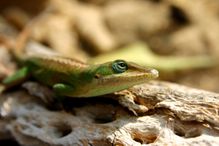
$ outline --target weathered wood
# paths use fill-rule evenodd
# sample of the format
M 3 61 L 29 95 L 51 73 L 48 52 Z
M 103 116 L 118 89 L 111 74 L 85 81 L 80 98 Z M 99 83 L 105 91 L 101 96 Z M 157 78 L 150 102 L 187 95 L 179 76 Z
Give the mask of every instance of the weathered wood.
M 219 116 L 218 112 L 219 108 L 219 94 L 214 93 L 182 86 L 166 82 L 154 81 L 145 84 L 136 86 L 130 89 L 131 93 L 136 96 L 136 103 L 146 106 L 150 110 L 140 116 L 135 116 L 126 109 L 110 99 L 97 98 L 69 100 L 66 110 L 54 110 L 47 108 L 41 100 L 29 95 L 25 92 L 21 91 L 6 93 L 1 96 L 0 101 L 1 113 L 0 126 L 5 128 L 0 130 L 0 134 L 15 139 L 22 145 L 35 146 L 46 146 L 50 145 L 57 146 L 88 145 L 104 146 L 105 145 L 137 146 L 144 145 L 194 145 L 219 145 Z

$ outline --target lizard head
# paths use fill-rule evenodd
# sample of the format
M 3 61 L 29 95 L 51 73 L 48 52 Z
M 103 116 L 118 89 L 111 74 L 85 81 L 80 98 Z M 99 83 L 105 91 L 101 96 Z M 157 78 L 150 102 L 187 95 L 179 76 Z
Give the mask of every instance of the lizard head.
M 88 89 L 93 89 L 93 91 L 88 91 L 90 95 L 92 94 L 93 96 L 106 94 L 126 89 L 138 84 L 141 84 L 149 80 L 154 79 L 158 77 L 158 71 L 154 69 L 143 67 L 134 63 L 125 61 L 123 60 L 117 60 L 113 61 L 98 65 L 95 65 L 94 69 L 92 72 L 92 80 L 90 81 L 90 85 L 96 87 L 94 88 L 90 88 Z

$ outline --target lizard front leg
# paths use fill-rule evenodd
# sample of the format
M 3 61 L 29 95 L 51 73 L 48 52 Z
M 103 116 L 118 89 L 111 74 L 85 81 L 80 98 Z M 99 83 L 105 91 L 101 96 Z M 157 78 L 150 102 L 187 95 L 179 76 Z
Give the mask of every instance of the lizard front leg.
M 58 96 L 67 96 L 73 92 L 74 90 L 75 89 L 71 86 L 63 83 L 58 83 L 54 85 L 53 84 L 53 89 Z

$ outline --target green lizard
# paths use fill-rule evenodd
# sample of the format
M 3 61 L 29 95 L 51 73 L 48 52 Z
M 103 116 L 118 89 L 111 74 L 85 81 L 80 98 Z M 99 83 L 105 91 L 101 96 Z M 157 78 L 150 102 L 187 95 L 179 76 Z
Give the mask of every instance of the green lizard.
M 135 85 L 143 83 L 149 80 L 154 79 L 158 77 L 158 71 L 154 69 L 143 67 L 134 63 L 121 60 L 110 61 L 105 63 L 99 64 L 95 64 L 91 65 L 75 60 L 71 58 L 60 56 L 56 54 L 44 53 L 36 53 L 33 55 L 21 55 L 20 51 L 14 53 L 18 60 L 22 63 L 24 67 L 17 71 L 14 75 L 10 76 L 3 80 L 3 84 L 5 85 L 6 89 L 9 87 L 20 84 L 26 80 L 31 77 L 39 82 L 52 88 L 56 96 L 54 97 L 40 97 L 45 101 L 49 100 L 50 102 L 54 98 L 72 97 L 77 98 L 98 96 L 107 94 L 114 93 L 117 98 L 118 102 L 125 107 L 126 107 L 136 115 L 140 113 L 146 112 L 148 109 L 143 105 L 139 105 L 134 103 L 135 97 L 127 90 L 123 90 Z
M 9 48 L 14 48 L 13 53 L 18 60 L 22 62 L 24 67 L 17 71 L 14 75 L 10 76 L 3 80 L 3 84 L 4 84 L 6 88 L 22 83 L 30 77 L 34 78 L 41 83 L 48 86 L 52 88 L 56 95 L 63 97 L 63 96 L 79 98 L 84 97 L 91 97 L 103 95 L 116 92 L 114 94 L 119 95 L 118 99 L 120 103 L 124 106 L 129 108 L 135 115 L 137 111 L 147 111 L 146 107 L 142 105 L 136 105 L 134 102 L 134 96 L 130 96 L 124 89 L 130 88 L 135 85 L 143 83 L 149 80 L 154 79 L 158 77 L 158 71 L 154 69 L 143 67 L 134 63 L 121 60 L 110 61 L 105 63 L 97 64 L 88 64 L 75 60 L 71 58 L 60 56 L 56 54 L 46 52 L 49 50 L 40 50 L 48 53 L 37 53 L 30 55 L 24 55 L 23 51 L 27 42 L 32 27 L 35 21 L 33 20 L 20 34 L 16 41 L 15 46 Z
M 19 70 L 13 75 L 3 80 L 3 84 L 7 86 L 11 86 L 22 82 L 26 79 L 31 76 L 41 83 L 49 86 L 53 88 L 54 92 L 58 95 L 62 96 L 75 97 L 90 97 L 102 95 L 111 93 L 122 90 L 158 77 L 158 70 L 142 67 L 134 63 L 121 60 L 117 60 L 95 65 L 90 65 L 77 61 L 73 59 L 56 55 L 32 55 L 24 59 L 24 67 Z

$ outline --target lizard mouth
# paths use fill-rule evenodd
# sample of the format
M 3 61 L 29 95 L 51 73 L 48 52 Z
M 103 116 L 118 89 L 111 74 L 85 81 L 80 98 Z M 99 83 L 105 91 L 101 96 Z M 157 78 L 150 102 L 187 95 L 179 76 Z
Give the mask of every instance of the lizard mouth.
M 149 80 L 157 78 L 159 76 L 159 72 L 157 70 L 153 69 L 143 69 L 145 70 L 137 71 L 130 71 L 119 74 L 116 74 L 108 76 L 103 77 L 100 81 L 102 85 L 103 84 L 105 83 L 112 84 L 110 83 L 115 84 L 115 83 L 122 84 L 130 84 L 134 85 L 143 83 Z
M 137 71 L 131 71 L 120 75 L 119 74 L 117 78 L 120 78 L 122 80 L 127 80 L 135 82 L 136 81 L 142 81 L 142 82 L 157 78 L 159 75 L 158 71 L 154 69 L 147 69 L 146 71 L 144 70 L 143 72 Z M 117 76 L 116 74 L 115 76 Z

